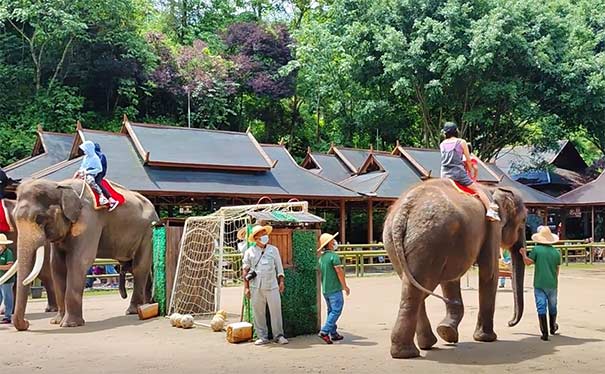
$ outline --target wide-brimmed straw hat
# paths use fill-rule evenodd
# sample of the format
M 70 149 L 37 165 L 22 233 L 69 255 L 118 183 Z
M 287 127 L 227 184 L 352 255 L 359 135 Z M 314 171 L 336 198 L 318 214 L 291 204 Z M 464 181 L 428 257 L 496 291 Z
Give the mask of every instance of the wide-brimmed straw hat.
M 532 235 L 532 240 L 540 244 L 553 244 L 558 242 L 559 241 L 559 237 L 551 232 L 550 228 L 547 226 L 542 226 L 538 228 L 538 232 L 537 233 Z
M 268 235 L 270 235 L 273 229 L 271 226 L 267 225 L 263 226 L 259 225 L 257 225 L 253 227 L 251 232 L 248 237 L 248 241 L 251 242 L 255 242 L 255 236 L 259 233 L 264 231 Z
M 10 240 L 9 241 L 5 234 L 0 234 L 0 245 L 6 245 L 11 244 L 14 242 Z
M 320 236 L 319 242 L 319 246 L 317 250 L 318 252 L 322 250 L 325 246 L 337 237 L 339 233 L 338 232 L 334 234 L 325 233 Z
M 237 231 L 237 236 L 236 236 L 238 240 L 242 241 L 246 238 L 247 227 L 245 226 L 241 228 Z

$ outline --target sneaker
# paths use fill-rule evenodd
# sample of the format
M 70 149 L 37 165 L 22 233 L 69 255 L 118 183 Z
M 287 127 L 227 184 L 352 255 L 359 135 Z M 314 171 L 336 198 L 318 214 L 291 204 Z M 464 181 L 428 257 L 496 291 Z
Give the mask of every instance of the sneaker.
M 289 341 L 283 336 L 279 336 L 276 340 L 277 343 L 281 345 L 284 345 L 289 343 Z
M 490 207 L 487 211 L 486 216 L 490 221 L 494 221 L 498 222 L 501 221 L 498 212 L 491 208 Z
M 254 344 L 258 346 L 265 345 L 270 343 L 270 341 L 265 339 L 260 339 L 256 340 Z
M 114 210 L 119 204 L 117 201 L 112 198 L 110 198 L 109 201 L 109 207 L 108 211 L 110 212 Z
M 99 197 L 99 204 L 102 205 L 107 205 L 109 204 L 109 200 L 103 196 Z
M 334 333 L 336 334 L 331 335 L 331 340 L 334 341 L 340 341 L 344 339 L 344 337 L 338 333 Z
M 333 344 L 333 342 L 328 334 L 320 333 L 317 335 L 327 344 Z
M 0 323 L 1 324 L 5 325 L 6 324 L 10 324 L 12 323 L 11 319 L 10 319 L 5 318 L 1 320 Z

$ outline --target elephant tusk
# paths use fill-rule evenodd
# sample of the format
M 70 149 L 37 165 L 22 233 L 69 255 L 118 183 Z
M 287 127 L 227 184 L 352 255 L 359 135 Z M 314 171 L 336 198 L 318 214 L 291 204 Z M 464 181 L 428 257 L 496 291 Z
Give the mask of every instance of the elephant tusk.
M 34 266 L 31 272 L 28 276 L 28 277 L 23 280 L 23 286 L 26 286 L 33 282 L 37 277 L 41 271 L 44 261 L 44 246 L 40 246 L 36 251 L 36 254 Z
M 0 285 L 6 283 L 13 275 L 17 273 L 18 268 L 18 261 L 17 259 L 8 271 L 0 278 Z

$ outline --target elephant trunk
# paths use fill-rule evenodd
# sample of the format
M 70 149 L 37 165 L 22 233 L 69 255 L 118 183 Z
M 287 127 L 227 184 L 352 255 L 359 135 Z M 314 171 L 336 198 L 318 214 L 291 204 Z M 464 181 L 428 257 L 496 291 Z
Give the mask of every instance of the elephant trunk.
M 525 265 L 522 256 L 520 252 L 520 248 L 526 248 L 525 230 L 523 228 L 522 239 L 516 244 L 515 244 L 511 250 L 512 268 L 512 283 L 514 299 L 514 314 L 512 319 L 507 323 L 511 327 L 517 325 L 520 321 L 522 317 L 524 308 L 524 285 Z
M 18 270 L 16 289 L 16 293 L 15 312 L 13 316 L 13 324 L 18 331 L 26 331 L 29 327 L 29 323 L 25 318 L 25 313 L 27 304 L 29 289 L 29 284 L 26 282 L 34 269 L 34 256 L 39 247 L 44 246 L 45 235 L 37 225 L 27 222 L 20 222 L 17 224 L 19 233 L 17 255 L 19 265 Z

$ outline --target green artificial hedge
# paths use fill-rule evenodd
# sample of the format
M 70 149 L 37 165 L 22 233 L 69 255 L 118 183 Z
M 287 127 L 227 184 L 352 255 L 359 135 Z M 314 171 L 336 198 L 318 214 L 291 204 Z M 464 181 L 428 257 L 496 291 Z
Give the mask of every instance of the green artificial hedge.
M 166 253 L 166 232 L 165 227 L 155 227 L 153 234 L 153 277 L 154 299 L 159 305 L 159 312 L 161 316 L 166 315 L 166 269 L 165 265 Z
M 284 331 L 287 337 L 317 333 L 318 318 L 317 299 L 317 259 L 316 255 L 317 241 L 317 235 L 316 231 L 308 230 L 294 230 L 292 234 L 293 254 L 293 267 L 285 270 L 285 276 L 286 290 L 282 298 L 282 311 L 284 323 Z

